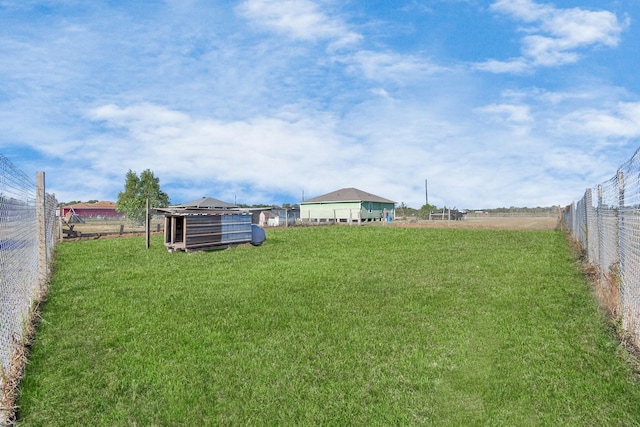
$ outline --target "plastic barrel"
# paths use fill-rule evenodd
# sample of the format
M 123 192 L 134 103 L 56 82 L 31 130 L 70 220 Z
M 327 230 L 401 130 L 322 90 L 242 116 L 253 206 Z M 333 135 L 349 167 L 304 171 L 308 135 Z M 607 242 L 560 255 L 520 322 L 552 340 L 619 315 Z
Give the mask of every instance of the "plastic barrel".
M 252 233 L 251 244 L 255 246 L 258 246 L 262 244 L 266 239 L 266 234 L 264 230 L 260 227 L 254 224 L 252 224 L 251 229 Z

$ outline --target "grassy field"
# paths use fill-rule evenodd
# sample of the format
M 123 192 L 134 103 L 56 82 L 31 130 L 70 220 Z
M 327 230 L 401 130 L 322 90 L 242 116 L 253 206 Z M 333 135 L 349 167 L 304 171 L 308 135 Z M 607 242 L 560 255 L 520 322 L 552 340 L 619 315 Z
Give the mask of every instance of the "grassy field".
M 160 237 L 153 237 L 151 250 L 145 250 L 143 237 L 70 242 L 59 245 L 57 267 L 21 390 L 19 418 L 21 426 L 152 425 L 631 425 L 640 425 L 640 385 L 630 357 L 617 343 L 561 231 L 534 231 L 334 226 L 268 230 L 268 239 L 262 247 L 243 246 L 216 252 L 167 254 Z

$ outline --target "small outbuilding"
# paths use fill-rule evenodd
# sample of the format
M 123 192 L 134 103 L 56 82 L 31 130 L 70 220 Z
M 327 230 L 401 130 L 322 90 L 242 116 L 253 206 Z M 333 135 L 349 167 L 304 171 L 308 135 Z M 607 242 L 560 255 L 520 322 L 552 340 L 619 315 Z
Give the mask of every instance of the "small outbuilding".
M 266 238 L 264 230 L 252 223 L 252 213 L 239 211 L 236 206 L 213 198 L 203 198 L 189 203 L 156 209 L 165 216 L 165 228 L 164 244 L 169 252 L 219 249 L 234 245 L 245 243 L 250 243 L 256 246 L 261 245 Z
M 300 202 L 300 218 L 302 222 L 310 223 L 315 222 L 337 222 L 358 223 L 373 221 L 388 221 L 395 218 L 395 202 L 385 198 L 354 188 L 344 188 L 333 192 L 304 201 Z
M 300 218 L 300 213 L 299 209 L 292 208 L 294 209 L 273 209 L 261 211 L 258 224 L 262 227 L 265 226 L 284 226 L 295 225 Z
M 281 226 L 281 218 L 278 212 L 275 212 L 271 210 L 265 210 L 260 213 L 258 225 L 263 226 Z

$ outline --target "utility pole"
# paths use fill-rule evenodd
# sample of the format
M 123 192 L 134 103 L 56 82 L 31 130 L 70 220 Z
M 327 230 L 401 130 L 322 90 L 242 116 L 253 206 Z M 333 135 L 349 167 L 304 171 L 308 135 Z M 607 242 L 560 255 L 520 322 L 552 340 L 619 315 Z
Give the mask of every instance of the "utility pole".
M 428 183 L 426 178 L 425 181 L 425 193 L 426 205 L 429 205 L 428 200 Z

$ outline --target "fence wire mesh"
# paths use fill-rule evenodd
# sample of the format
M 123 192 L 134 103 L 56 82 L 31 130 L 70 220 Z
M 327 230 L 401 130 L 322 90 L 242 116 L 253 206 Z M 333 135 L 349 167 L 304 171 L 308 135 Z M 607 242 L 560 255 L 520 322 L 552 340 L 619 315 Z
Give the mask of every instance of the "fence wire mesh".
M 634 339 L 636 344 L 640 343 L 640 148 L 628 161 L 621 166 L 612 178 L 592 188 L 586 189 L 584 196 L 581 200 L 567 207 L 563 214 L 563 221 L 575 238 L 581 243 L 589 262 L 597 267 L 599 275 L 600 297 L 609 299 L 605 303 L 615 316 L 620 316 L 624 332 Z
M 0 154 L 0 387 L 4 384 L 14 353 L 23 341 L 30 308 L 45 284 L 49 270 L 49 264 L 55 245 L 55 215 L 57 202 L 54 196 L 44 193 L 44 188 L 38 189 L 35 181 L 13 165 L 7 158 Z

